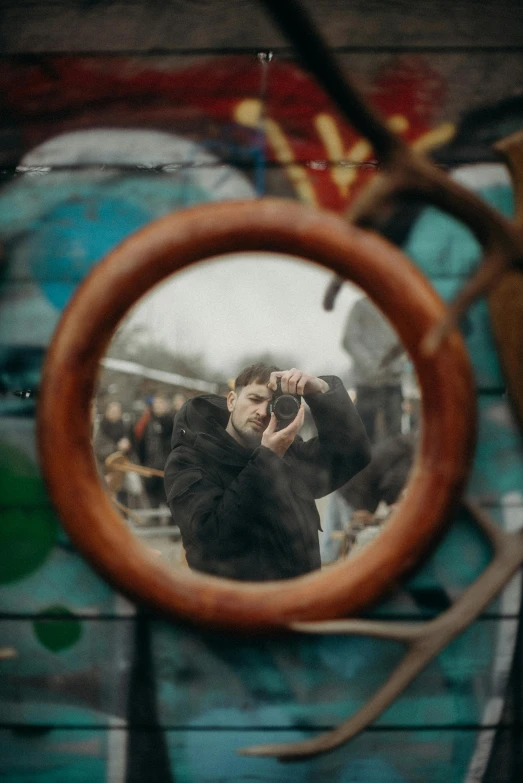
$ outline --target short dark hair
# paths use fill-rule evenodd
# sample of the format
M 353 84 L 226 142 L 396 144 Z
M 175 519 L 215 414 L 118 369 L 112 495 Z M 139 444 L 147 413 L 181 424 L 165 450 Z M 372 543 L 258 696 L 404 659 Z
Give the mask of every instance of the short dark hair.
M 268 365 L 262 362 L 258 362 L 250 365 L 243 369 L 236 378 L 234 386 L 235 391 L 236 391 L 250 384 L 257 382 L 263 384 L 267 384 L 270 378 L 271 373 L 280 369 L 276 366 L 272 365 Z

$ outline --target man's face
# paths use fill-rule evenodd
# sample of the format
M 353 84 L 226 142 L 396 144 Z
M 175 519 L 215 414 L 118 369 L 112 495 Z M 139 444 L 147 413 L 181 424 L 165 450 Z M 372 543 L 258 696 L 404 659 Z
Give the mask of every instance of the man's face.
M 164 398 L 159 396 L 155 396 L 152 401 L 152 406 L 151 404 L 152 412 L 157 416 L 162 416 L 168 412 L 168 401 Z
M 247 448 L 255 448 L 260 445 L 263 433 L 271 420 L 267 410 L 268 403 L 272 397 L 272 393 L 265 384 L 255 382 L 240 389 L 238 393 L 230 392 L 227 399 L 228 409 L 231 415 L 226 429 L 233 438 L 241 445 Z
M 114 423 L 120 420 L 122 412 L 120 404 L 117 402 L 113 402 L 108 405 L 106 409 L 105 416 L 107 420 Z

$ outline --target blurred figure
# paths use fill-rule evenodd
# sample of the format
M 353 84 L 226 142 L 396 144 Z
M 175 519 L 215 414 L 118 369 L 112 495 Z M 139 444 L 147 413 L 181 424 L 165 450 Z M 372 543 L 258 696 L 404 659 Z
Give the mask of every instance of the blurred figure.
M 139 453 L 140 447 L 139 445 L 143 438 L 146 426 L 151 417 L 151 409 L 152 397 L 148 397 L 145 401 L 144 408 L 140 416 L 134 425 L 133 430 L 133 436 L 135 447 Z
M 381 502 L 390 506 L 397 501 L 407 481 L 414 457 L 415 437 L 411 435 L 397 435 L 381 442 L 373 447 L 371 461 L 364 469 L 339 490 L 347 504 L 356 510 L 365 510 L 374 514 Z
M 402 430 L 402 376 L 406 361 L 404 349 L 396 333 L 375 305 L 366 297 L 361 297 L 353 306 L 348 316 L 343 339 L 343 347 L 352 358 L 352 367 L 348 385 L 356 389 L 356 407 L 364 424 L 369 439 L 374 443 L 383 438 L 400 434 Z
M 117 500 L 130 508 L 138 507 L 141 503 L 143 488 L 139 476 L 134 473 L 111 470 L 106 464 L 107 457 L 120 451 L 130 462 L 135 461 L 135 455 L 132 450 L 131 435 L 130 429 L 123 420 L 121 404 L 117 401 L 111 401 L 107 405 L 103 416 L 94 433 L 93 448 L 100 472 L 103 476 L 109 491 L 115 494 Z
M 172 405 L 172 411 L 173 415 L 176 415 L 186 401 L 186 397 L 182 392 L 178 392 L 173 396 Z
M 117 401 L 112 401 L 107 404 L 102 418 L 97 429 L 94 440 L 94 450 L 96 458 L 102 470 L 104 469 L 105 461 L 107 457 L 117 451 L 127 454 L 131 451 L 131 442 L 129 429 L 123 420 L 121 404 Z
M 344 544 L 345 534 L 350 522 L 353 509 L 344 498 L 340 490 L 336 490 L 328 496 L 325 517 L 322 524 L 323 531 L 320 537 L 320 553 L 322 566 L 324 565 L 335 562 L 346 553 Z
M 163 394 L 155 393 L 152 398 L 150 406 L 150 416 L 144 425 L 142 437 L 137 443 L 138 453 L 141 465 L 163 471 L 170 452 L 170 446 L 173 424 L 172 412 L 168 400 Z M 163 478 L 159 476 L 151 476 L 144 479 L 146 490 L 148 494 L 152 508 L 158 508 L 162 505 L 166 505 L 166 498 L 164 489 Z
M 377 535 L 382 525 L 389 515 L 389 507 L 398 502 L 407 483 L 410 470 L 413 463 L 416 437 L 412 435 L 397 435 L 373 445 L 371 461 L 365 468 L 337 491 L 330 496 L 324 527 L 324 535 L 321 548 L 322 564 L 333 562 L 350 550 L 353 544 L 357 543 L 359 548 Z M 365 529 L 363 535 L 359 534 Z

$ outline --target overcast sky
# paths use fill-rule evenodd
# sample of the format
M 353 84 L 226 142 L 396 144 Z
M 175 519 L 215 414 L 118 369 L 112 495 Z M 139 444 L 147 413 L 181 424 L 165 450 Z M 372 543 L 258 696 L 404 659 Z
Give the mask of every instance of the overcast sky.
M 348 313 L 355 300 L 362 295 L 358 288 L 345 284 L 338 297 L 334 311 L 324 312 L 321 299 L 333 274 L 314 264 L 286 256 L 264 253 L 244 253 L 225 256 L 200 263 L 166 281 L 140 302 L 130 315 L 128 325 L 141 324 L 176 352 L 201 354 L 210 368 L 223 371 L 226 377 L 231 376 L 242 358 L 255 356 L 268 351 L 293 357 L 295 366 L 313 374 L 330 374 L 345 375 L 350 365 L 349 357 L 341 347 L 343 327 Z M 146 356 L 139 359 L 146 364 Z

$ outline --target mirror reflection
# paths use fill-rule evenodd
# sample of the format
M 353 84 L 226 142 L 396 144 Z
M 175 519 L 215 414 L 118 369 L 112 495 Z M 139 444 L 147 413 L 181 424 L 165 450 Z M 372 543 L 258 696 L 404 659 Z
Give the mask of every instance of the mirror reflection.
M 257 581 L 293 578 L 352 556 L 379 534 L 405 493 L 419 426 L 419 393 L 410 361 L 389 323 L 359 289 L 346 283 L 332 312 L 324 312 L 321 300 L 332 275 L 314 264 L 284 256 L 257 253 L 229 256 L 203 262 L 167 280 L 140 301 L 121 324 L 102 363 L 93 408 L 93 448 L 99 471 L 110 497 L 134 533 L 169 565 L 238 580 Z

